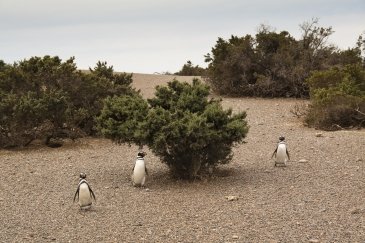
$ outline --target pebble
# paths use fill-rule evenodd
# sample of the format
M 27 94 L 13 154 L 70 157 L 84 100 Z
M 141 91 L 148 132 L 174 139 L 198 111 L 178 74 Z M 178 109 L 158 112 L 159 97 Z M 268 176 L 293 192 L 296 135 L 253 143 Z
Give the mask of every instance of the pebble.
M 304 159 L 301 159 L 297 162 L 302 163 L 308 163 L 308 160 Z
M 233 234 L 232 239 L 239 239 L 239 236 L 235 235 L 234 236 Z
M 239 197 L 237 196 L 226 196 L 225 198 L 229 201 L 234 201 L 239 199 Z
M 321 133 L 316 133 L 315 136 L 318 137 L 322 137 L 324 135 Z
M 361 213 L 361 209 L 357 208 L 352 210 L 351 209 L 351 214 L 360 214 Z
M 318 243 L 320 241 L 317 239 L 310 239 L 309 242 L 312 243 Z

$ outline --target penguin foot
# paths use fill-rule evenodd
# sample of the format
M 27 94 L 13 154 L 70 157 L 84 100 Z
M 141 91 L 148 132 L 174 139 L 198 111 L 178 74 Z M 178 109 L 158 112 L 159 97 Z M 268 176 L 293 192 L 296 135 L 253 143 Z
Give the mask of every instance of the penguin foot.
M 277 163 L 277 161 L 274 165 L 274 167 L 286 167 L 286 163 Z
M 88 206 L 80 206 L 80 210 L 82 211 L 86 211 L 90 209 L 91 207 L 91 205 L 86 205 Z

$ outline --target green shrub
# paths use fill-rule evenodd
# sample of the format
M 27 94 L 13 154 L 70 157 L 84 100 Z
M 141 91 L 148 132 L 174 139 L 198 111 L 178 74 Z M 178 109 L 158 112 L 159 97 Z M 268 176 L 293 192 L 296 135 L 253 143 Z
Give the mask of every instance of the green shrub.
M 136 93 L 131 87 L 132 75 L 126 74 L 113 74 L 113 67 L 108 67 L 106 63 L 98 62 L 95 68 L 86 73 L 78 71 L 73 57 L 64 62 L 58 57 L 43 56 L 45 57 L 34 57 L 9 65 L 0 61 L 0 147 L 24 146 L 36 139 L 44 139 L 48 145 L 52 139 L 67 138 L 73 139 L 85 135 L 94 135 L 96 131 L 95 126 L 95 117 L 100 114 L 103 99 L 108 96 Z
M 219 100 L 207 99 L 210 91 L 208 86 L 195 79 L 192 84 L 182 83 L 176 80 L 169 82 L 167 87 L 156 87 L 155 97 L 148 100 L 149 106 L 137 96 L 127 98 L 115 97 L 107 99 L 102 112 L 98 119 L 100 131 L 108 137 L 118 142 L 132 142 L 142 145 L 146 145 L 168 165 L 174 175 L 184 178 L 194 178 L 208 166 L 214 166 L 221 163 L 228 163 L 232 155 L 232 146 L 236 143 L 242 142 L 248 131 L 248 126 L 245 120 L 246 113 L 233 114 L 231 109 L 223 110 Z
M 187 61 L 187 63 L 183 65 L 182 69 L 178 72 L 175 73 L 175 75 L 186 76 L 205 76 L 206 71 L 204 68 L 197 66 L 199 65 L 194 66 L 191 61 Z
M 136 143 L 140 145 L 143 144 L 143 140 L 145 136 L 144 130 L 140 127 L 148 113 L 148 104 L 138 93 L 133 95 L 129 95 L 108 97 L 104 100 L 104 106 L 100 114 L 97 119 L 98 123 L 98 128 L 105 137 L 109 138 L 118 143 Z
M 310 88 L 311 105 L 305 121 L 311 126 L 322 129 L 329 130 L 336 130 L 341 128 L 352 127 L 356 126 L 360 127 L 365 125 L 365 70 L 359 65 L 350 65 L 341 69 L 337 68 L 333 68 L 329 70 L 320 72 L 314 72 L 307 82 Z
M 262 26 L 255 36 L 247 35 L 241 37 L 237 36 L 231 36 L 227 41 L 219 37 L 211 52 L 205 56 L 208 64 L 206 79 L 216 93 L 224 95 L 237 96 L 282 97 L 295 97 L 308 98 L 309 94 L 309 89 L 308 85 L 305 81 L 310 75 L 312 71 L 321 71 L 336 66 L 343 66 L 349 64 L 362 64 L 361 51 L 362 42 L 355 48 L 344 51 L 339 50 L 335 47 L 326 43 L 326 41 L 333 32 L 331 27 L 328 28 L 318 27 L 318 20 L 314 19 L 301 25 L 303 36 L 298 40 L 294 38 L 286 31 L 276 32 L 266 26 Z

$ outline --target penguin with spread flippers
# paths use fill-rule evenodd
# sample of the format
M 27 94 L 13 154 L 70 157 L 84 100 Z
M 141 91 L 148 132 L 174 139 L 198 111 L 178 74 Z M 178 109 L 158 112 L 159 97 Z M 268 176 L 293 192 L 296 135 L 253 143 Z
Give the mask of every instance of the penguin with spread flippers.
M 147 168 L 146 165 L 144 158 L 146 154 L 145 152 L 138 152 L 136 161 L 135 162 L 132 172 L 133 172 L 132 177 L 132 182 L 133 186 L 139 186 L 143 187 L 145 184 L 146 178 L 148 174 Z
M 78 203 L 81 209 L 88 209 L 90 208 L 92 203 L 92 199 L 96 200 L 95 194 L 86 180 L 86 174 L 84 173 L 80 173 L 80 177 L 78 186 L 76 192 L 74 196 L 74 201 L 75 203 L 77 197 Z
M 286 166 L 286 162 L 291 159 L 288 151 L 287 145 L 285 141 L 285 137 L 284 136 L 280 136 L 279 139 L 279 141 L 275 150 L 273 153 L 271 158 L 273 158 L 275 154 L 275 166 Z

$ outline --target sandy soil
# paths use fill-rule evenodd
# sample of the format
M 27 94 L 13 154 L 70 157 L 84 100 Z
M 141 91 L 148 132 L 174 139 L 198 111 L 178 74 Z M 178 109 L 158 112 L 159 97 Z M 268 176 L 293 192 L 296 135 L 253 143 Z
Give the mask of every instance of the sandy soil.
M 247 111 L 250 130 L 245 143 L 235 147 L 233 161 L 228 165 L 220 166 L 213 177 L 191 182 L 175 180 L 171 178 L 165 165 L 149 151 L 146 157 L 149 173 L 146 189 L 131 187 L 130 176 L 137 150 L 136 146 L 116 145 L 107 140 L 88 138 L 66 143 L 63 147 L 54 149 L 35 144 L 25 149 L 13 150 L 0 150 L 0 242 L 365 242 L 365 130 L 349 131 L 323 132 L 305 127 L 289 111 L 300 101 L 291 99 L 255 99 L 223 98 L 224 107 L 231 107 L 236 111 Z M 89 211 L 82 211 L 72 202 L 80 171 L 87 173 L 87 178 L 98 198 Z M 164 84 L 170 78 L 165 76 L 134 74 L 134 85 L 147 97 L 151 97 L 155 84 Z M 274 167 L 274 163 L 270 158 L 280 135 L 285 135 L 288 143 L 291 159 L 287 167 Z M 226 196 L 235 196 L 237 200 L 228 201 Z M 178 80 L 190 80 L 185 76 Z

